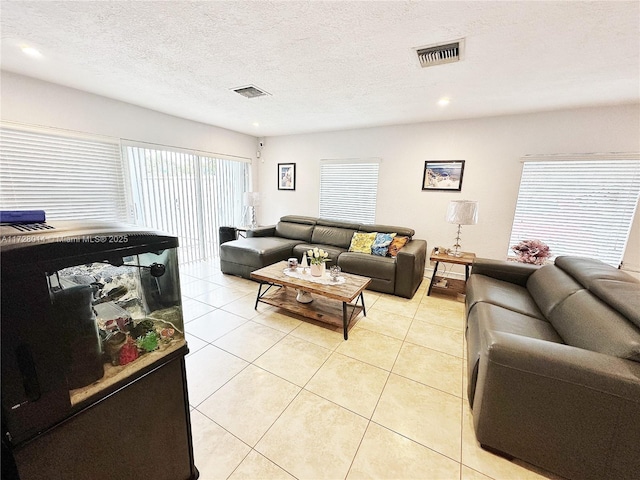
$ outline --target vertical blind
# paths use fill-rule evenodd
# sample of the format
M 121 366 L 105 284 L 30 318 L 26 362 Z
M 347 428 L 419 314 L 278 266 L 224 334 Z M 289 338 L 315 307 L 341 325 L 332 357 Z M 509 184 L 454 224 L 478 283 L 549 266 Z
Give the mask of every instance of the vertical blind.
M 126 220 L 125 185 L 119 143 L 57 134 L 40 131 L 4 127 L 0 128 L 0 205 L 3 210 L 44 210 L 48 220 L 70 220 L 93 219 L 120 221 Z
M 548 157 L 524 158 L 521 181 L 510 241 L 510 247 L 523 240 L 538 239 L 549 245 L 553 257 L 563 255 L 589 256 L 616 267 L 621 265 L 640 194 L 640 157 L 636 155 L 596 155 L 552 159 Z
M 180 238 L 180 262 L 187 262 L 216 257 L 219 245 L 218 230 L 220 226 L 234 226 L 243 224 L 242 194 L 249 189 L 249 164 L 245 162 L 209 157 L 190 152 L 132 146 L 125 147 L 133 199 L 135 223 L 168 232 Z
M 359 160 L 321 160 L 319 216 L 323 218 L 371 224 L 375 223 L 375 218 L 377 199 L 379 159 Z

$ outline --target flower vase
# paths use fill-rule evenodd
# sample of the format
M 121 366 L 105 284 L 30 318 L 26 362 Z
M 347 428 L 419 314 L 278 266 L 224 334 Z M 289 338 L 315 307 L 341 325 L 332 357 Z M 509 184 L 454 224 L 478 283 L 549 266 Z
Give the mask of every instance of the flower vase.
M 311 275 L 315 277 L 322 277 L 324 274 L 325 268 L 325 264 L 324 262 L 320 264 L 312 264 L 310 268 Z

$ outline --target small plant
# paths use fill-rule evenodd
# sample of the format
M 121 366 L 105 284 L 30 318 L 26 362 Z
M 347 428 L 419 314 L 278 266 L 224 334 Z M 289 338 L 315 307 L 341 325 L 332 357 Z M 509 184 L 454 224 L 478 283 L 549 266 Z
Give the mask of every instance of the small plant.
M 516 253 L 516 258 L 518 262 L 540 265 L 544 264 L 550 255 L 550 250 L 548 245 L 539 240 L 525 240 L 511 247 L 511 250 Z
M 328 254 L 323 249 L 316 248 L 307 250 L 307 255 L 311 264 L 320 265 L 328 261 L 329 261 Z

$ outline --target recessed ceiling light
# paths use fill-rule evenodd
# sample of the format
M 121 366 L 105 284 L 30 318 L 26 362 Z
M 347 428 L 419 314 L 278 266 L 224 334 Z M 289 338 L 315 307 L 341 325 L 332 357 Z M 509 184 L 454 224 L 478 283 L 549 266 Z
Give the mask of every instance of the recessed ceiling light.
M 34 58 L 41 58 L 42 54 L 35 48 L 31 47 L 27 45 L 23 45 L 25 46 L 21 46 L 21 49 L 25 54 Z
M 450 101 L 451 100 L 447 97 L 443 97 L 437 102 L 439 106 L 443 107 L 449 105 Z
M 253 122 L 252 125 L 256 127 L 259 127 L 260 126 L 259 122 Z

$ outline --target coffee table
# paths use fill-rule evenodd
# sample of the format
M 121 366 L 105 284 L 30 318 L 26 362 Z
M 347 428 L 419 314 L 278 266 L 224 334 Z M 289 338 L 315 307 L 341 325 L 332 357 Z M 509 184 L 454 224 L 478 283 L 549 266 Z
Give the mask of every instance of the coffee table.
M 364 289 L 371 283 L 371 278 L 345 273 L 339 275 L 345 279 L 344 283 L 336 284 L 315 283 L 305 278 L 297 278 L 286 275 L 283 271 L 288 267 L 287 262 L 283 261 L 257 270 L 251 273 L 251 278 L 260 281 L 260 286 L 256 298 L 255 309 L 260 302 L 275 306 L 299 315 L 325 323 L 343 327 L 344 340 L 348 340 L 348 327 L 351 322 L 361 311 L 366 317 L 366 310 L 363 293 Z M 300 303 L 296 299 L 298 289 L 313 295 L 313 301 L 309 303 Z M 298 271 L 302 270 L 299 266 Z

